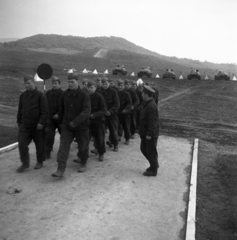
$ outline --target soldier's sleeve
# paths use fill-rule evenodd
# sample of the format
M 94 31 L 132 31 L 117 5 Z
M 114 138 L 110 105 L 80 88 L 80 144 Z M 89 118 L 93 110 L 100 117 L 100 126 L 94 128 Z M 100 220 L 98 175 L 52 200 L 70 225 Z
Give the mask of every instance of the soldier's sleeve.
M 120 103 L 117 91 L 115 91 L 115 93 L 113 97 L 113 105 L 108 111 L 112 114 L 118 111 L 119 107 L 120 107 Z
M 90 98 L 88 93 L 85 93 L 85 96 L 83 100 L 82 106 L 82 110 L 80 114 L 75 118 L 74 118 L 72 122 L 73 122 L 75 126 L 79 125 L 82 121 L 83 122 L 87 117 L 88 119 L 91 111 L 91 107 Z
M 40 95 L 40 110 L 41 114 L 38 124 L 45 125 L 47 119 L 49 114 L 48 105 L 46 97 L 42 92 Z
M 64 100 L 63 102 L 64 98 L 64 92 L 61 97 L 60 104 L 60 106 L 58 114 L 58 123 L 61 124 L 62 124 L 64 113 L 65 109 L 64 108 Z
M 139 104 L 140 102 L 138 97 L 135 91 L 134 90 L 133 95 L 134 102 L 133 107 L 136 108 Z
M 21 124 L 22 114 L 22 95 L 21 93 L 19 100 L 18 108 L 17 117 L 17 124 Z
M 147 125 L 148 127 L 147 136 L 151 136 L 151 138 L 154 134 L 156 129 L 157 129 L 158 121 L 159 121 L 158 116 L 158 110 L 156 106 L 149 106 L 149 109 L 147 113 L 147 121 L 148 119 Z
M 99 118 L 105 115 L 105 114 L 107 110 L 106 104 L 103 96 L 101 94 L 100 101 L 100 107 L 99 105 L 100 109 L 100 110 L 94 113 L 93 114 L 94 118 Z

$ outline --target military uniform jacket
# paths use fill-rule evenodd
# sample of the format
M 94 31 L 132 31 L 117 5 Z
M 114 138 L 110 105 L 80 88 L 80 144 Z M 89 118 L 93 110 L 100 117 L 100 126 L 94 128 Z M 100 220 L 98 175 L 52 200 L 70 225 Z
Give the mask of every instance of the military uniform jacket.
M 138 97 L 134 89 L 130 88 L 127 90 L 126 90 L 130 95 L 131 96 L 132 104 L 132 105 L 134 109 L 130 112 L 134 112 L 137 107 L 138 106 L 140 102 Z
M 137 107 L 138 109 L 142 109 L 141 108 L 143 104 L 143 102 L 142 91 L 138 90 L 135 90 L 136 93 L 138 97 L 139 101 L 139 105 Z
M 129 93 L 127 91 L 123 90 L 124 91 L 118 91 L 118 94 L 120 102 L 120 106 L 118 112 L 119 115 L 129 114 L 131 111 L 132 102 L 131 97 Z M 126 113 L 122 113 L 122 111 L 124 111 L 125 109 Z
M 90 118 L 90 126 L 97 126 L 105 123 L 105 114 L 107 110 L 105 101 L 102 95 L 97 92 L 93 93 L 95 94 L 90 94 L 91 108 L 91 114 L 93 114 L 93 118 Z
M 54 90 L 52 89 L 46 92 L 46 96 L 48 101 L 49 111 L 49 117 L 52 118 L 53 118 L 54 115 L 59 113 L 60 106 L 61 102 L 61 98 L 63 94 L 63 90 L 62 89 Z
M 102 92 L 102 96 L 104 97 L 106 103 L 107 109 L 111 114 L 112 115 L 108 117 L 110 118 L 112 118 L 116 117 L 118 110 L 120 106 L 119 98 L 118 95 L 117 91 L 112 88 L 109 87 L 108 89 L 104 89 Z
M 47 100 L 44 94 L 35 88 L 33 91 L 26 91 L 21 94 L 20 97 L 17 116 L 17 123 L 19 124 L 23 124 L 26 126 L 32 127 L 36 127 L 37 125 L 38 124 L 45 125 L 49 113 L 48 110 Z
M 144 102 L 143 106 L 141 110 L 140 116 L 139 131 L 140 136 L 143 137 L 149 136 L 154 137 L 158 137 L 159 135 L 159 115 L 157 106 L 153 98 L 149 100 L 145 102 Z
M 90 123 L 89 121 L 89 117 L 91 109 L 90 99 L 89 94 L 79 88 L 75 90 L 72 90 L 69 89 L 64 92 L 62 96 L 60 109 L 59 112 L 59 116 L 58 120 L 59 124 L 63 124 L 62 125 L 74 130 L 78 130 L 88 128 Z M 69 124 L 71 121 L 76 127 L 70 128 Z

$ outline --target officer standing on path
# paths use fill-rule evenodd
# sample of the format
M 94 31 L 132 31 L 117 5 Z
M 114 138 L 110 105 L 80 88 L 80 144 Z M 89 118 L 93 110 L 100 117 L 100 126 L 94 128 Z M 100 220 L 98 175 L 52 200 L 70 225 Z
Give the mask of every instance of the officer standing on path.
M 105 143 L 111 147 L 115 147 L 112 149 L 116 152 L 118 152 L 118 111 L 120 104 L 118 94 L 116 90 L 112 88 L 110 88 L 110 85 L 107 78 L 103 78 L 102 81 L 102 85 L 103 89 L 102 94 L 105 100 L 107 108 L 107 111 L 105 115 L 106 117 L 106 124 L 109 130 L 109 140 Z
M 153 95 L 155 92 L 151 87 L 144 85 L 144 87 L 142 95 L 144 102 L 141 112 L 140 117 L 139 134 L 141 138 L 140 150 L 146 158 L 150 164 L 150 167 L 146 169 L 146 171 L 142 174 L 145 176 L 155 176 L 157 175 L 157 171 L 159 167 L 158 161 L 157 142 L 159 134 L 159 115 L 157 106 L 153 98 Z
M 19 130 L 18 135 L 19 151 L 22 164 L 17 170 L 17 172 L 23 172 L 27 168 L 29 168 L 30 162 L 29 151 L 28 147 L 32 140 L 34 141 L 36 149 L 37 163 L 33 169 L 38 169 L 42 168 L 45 157 L 44 145 L 45 135 L 45 129 L 44 129 L 48 115 L 48 110 L 47 101 L 45 96 L 42 92 L 38 91 L 35 85 L 35 81 L 33 76 L 29 75 L 24 77 L 24 80 L 26 91 L 21 94 L 20 97 L 17 116 L 17 122 Z
M 51 156 L 51 152 L 53 149 L 55 134 L 56 129 L 58 129 L 58 132 L 61 133 L 61 128 L 58 123 L 58 115 L 60 107 L 62 94 L 63 94 L 63 90 L 61 88 L 61 82 L 59 78 L 53 75 L 52 80 L 52 89 L 46 92 L 46 97 L 48 102 L 49 112 L 49 116 L 46 123 L 46 127 L 45 146 L 45 158 L 50 160 Z
M 81 162 L 79 167 L 78 172 L 82 172 L 86 171 L 87 160 L 89 156 L 89 117 L 91 109 L 90 104 L 90 98 L 88 93 L 80 89 L 78 81 L 78 75 L 74 73 L 70 73 L 68 77 L 68 81 L 69 89 L 64 92 L 62 97 L 60 110 L 59 113 L 59 124 L 62 124 L 61 130 L 60 145 L 59 150 L 57 156 L 58 167 L 56 172 L 51 175 L 54 177 L 62 177 L 66 168 L 67 161 L 71 144 L 74 138 L 76 138 L 80 154 Z

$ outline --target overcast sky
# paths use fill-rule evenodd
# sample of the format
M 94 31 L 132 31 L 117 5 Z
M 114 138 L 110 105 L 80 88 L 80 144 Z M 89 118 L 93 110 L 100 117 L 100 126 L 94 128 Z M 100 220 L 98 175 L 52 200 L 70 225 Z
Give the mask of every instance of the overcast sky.
M 202 61 L 209 61 L 219 63 L 237 63 L 237 0 L 0 0 L 0 38 L 7 38 L 11 37 L 22 38 L 38 34 L 54 34 L 80 36 L 86 37 L 105 36 L 115 36 L 124 38 L 140 46 L 164 55 L 195 59 Z

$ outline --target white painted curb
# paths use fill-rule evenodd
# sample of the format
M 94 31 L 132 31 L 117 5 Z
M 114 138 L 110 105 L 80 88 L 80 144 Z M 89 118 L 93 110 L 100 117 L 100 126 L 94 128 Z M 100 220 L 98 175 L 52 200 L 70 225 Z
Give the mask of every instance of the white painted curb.
M 192 167 L 191 173 L 190 188 L 189 194 L 188 211 L 187 217 L 186 236 L 186 240 L 195 240 L 196 226 L 195 227 L 196 221 L 196 198 L 197 180 L 197 176 L 198 156 L 198 139 L 194 139 L 194 146 L 193 150 Z
M 15 143 L 14 143 L 5 147 L 1 148 L 0 149 L 0 154 L 4 152 L 6 152 L 14 149 L 18 147 L 18 142 L 17 142 Z

